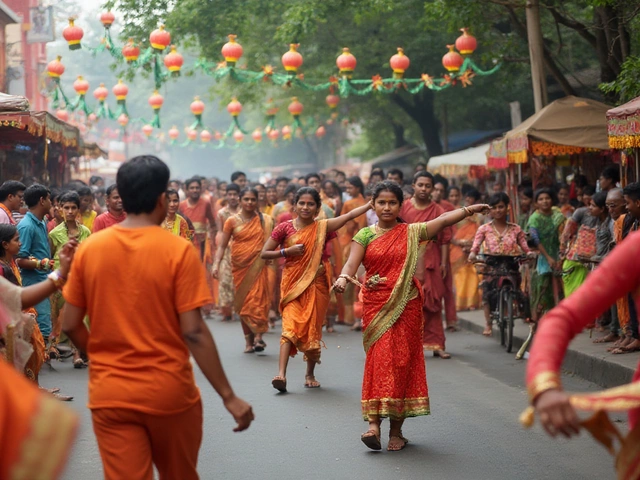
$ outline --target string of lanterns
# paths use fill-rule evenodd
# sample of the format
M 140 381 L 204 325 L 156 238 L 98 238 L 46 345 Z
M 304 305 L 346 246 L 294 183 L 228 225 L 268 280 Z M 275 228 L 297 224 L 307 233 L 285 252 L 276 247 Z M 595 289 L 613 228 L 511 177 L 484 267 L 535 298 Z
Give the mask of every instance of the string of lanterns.
M 470 86 L 475 75 L 490 75 L 498 71 L 500 63 L 485 72 L 468 57 L 477 49 L 477 40 L 463 27 L 461 35 L 442 58 L 442 64 L 448 73 L 438 78 L 423 73 L 420 78 L 405 78 L 405 74 L 410 65 L 410 59 L 401 47 L 389 60 L 393 78 L 386 78 L 376 75 L 369 79 L 353 79 L 358 60 L 347 47 L 336 59 L 339 76 L 329 76 L 328 82 L 312 84 L 304 80 L 304 76 L 298 73 L 304 62 L 298 44 L 291 44 L 280 60 L 286 73 L 279 75 L 271 65 L 264 66 L 261 71 L 251 71 L 236 67 L 244 52 L 235 35 L 229 35 L 229 40 L 220 50 L 225 61 L 218 63 L 197 60 L 191 71 L 200 71 L 212 76 L 217 80 L 228 77 L 243 83 L 269 81 L 276 85 L 295 86 L 308 91 L 330 90 L 325 102 L 333 112 L 329 124 L 338 116 L 335 112 L 341 97 L 379 93 L 392 94 L 402 89 L 414 95 L 426 88 L 438 91 L 460 84 L 464 87 Z M 99 47 L 88 47 L 81 42 L 85 32 L 75 22 L 75 18 L 69 19 L 69 24 L 62 32 L 71 52 L 84 48 L 95 55 L 106 50 L 115 60 L 125 61 L 130 68 L 152 67 L 156 89 L 148 100 L 153 112 L 152 120 L 134 119 L 143 123 L 142 132 L 150 139 L 155 128 L 161 128 L 160 112 L 165 100 L 157 91 L 168 78 L 180 76 L 184 63 L 184 58 L 171 43 L 171 34 L 161 25 L 148 36 L 150 45 L 144 52 L 130 39 L 121 49 L 116 46 L 111 36 L 111 28 L 116 16 L 108 10 L 99 16 L 104 28 L 104 35 Z M 65 70 L 59 57 L 48 64 L 47 73 L 53 82 L 52 105 L 59 118 L 68 118 L 68 111 L 82 111 L 92 123 L 102 118 L 116 119 L 124 129 L 130 121 L 126 103 L 128 88 L 121 80 L 111 89 L 117 100 L 117 108 L 113 112 L 106 102 L 110 91 L 102 84 L 92 92 L 98 103 L 95 109 L 90 109 L 85 99 L 90 85 L 80 76 L 72 85 L 78 97 L 69 101 L 59 82 Z M 240 125 L 238 118 L 243 106 L 234 98 L 226 107 L 233 120 L 226 133 L 211 134 L 202 123 L 203 104 L 197 97 L 190 106 L 196 120 L 187 131 L 187 141 L 195 141 L 199 134 L 202 143 L 209 143 L 212 138 L 222 141 L 231 137 L 239 144 L 249 133 L 257 144 L 265 136 L 274 141 L 282 134 L 283 139 L 291 139 L 291 132 L 304 133 L 306 128 L 299 119 L 305 107 L 294 97 L 288 108 L 293 118 L 291 126 L 285 126 L 280 133 L 275 126 L 275 114 L 267 109 L 267 123 L 264 129 L 257 128 L 250 133 Z M 322 125 L 316 129 L 316 135 L 320 138 L 326 134 L 326 128 Z M 173 143 L 176 130 L 171 128 L 169 137 Z M 169 53 L 161 57 L 168 47 Z

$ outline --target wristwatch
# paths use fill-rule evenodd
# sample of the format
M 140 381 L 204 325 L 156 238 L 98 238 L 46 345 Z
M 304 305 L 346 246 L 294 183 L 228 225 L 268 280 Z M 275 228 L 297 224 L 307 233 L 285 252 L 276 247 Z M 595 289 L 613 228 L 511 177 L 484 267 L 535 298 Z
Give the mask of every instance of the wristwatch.
M 62 276 L 58 270 L 55 270 L 46 277 L 53 282 L 57 289 L 61 289 L 64 285 L 66 282 L 66 278 L 62 277 Z

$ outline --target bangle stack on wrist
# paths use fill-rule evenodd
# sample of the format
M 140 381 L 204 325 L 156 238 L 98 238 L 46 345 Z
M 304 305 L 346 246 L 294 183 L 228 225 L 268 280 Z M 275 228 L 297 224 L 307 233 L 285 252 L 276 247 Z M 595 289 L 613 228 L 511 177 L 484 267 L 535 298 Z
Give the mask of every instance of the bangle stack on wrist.
M 50 280 L 51 280 L 58 290 L 62 289 L 66 282 L 66 278 L 63 276 L 59 270 L 55 270 L 46 277 Z
M 286 258 L 286 252 L 285 248 L 281 248 L 280 252 L 281 256 L 281 257 Z

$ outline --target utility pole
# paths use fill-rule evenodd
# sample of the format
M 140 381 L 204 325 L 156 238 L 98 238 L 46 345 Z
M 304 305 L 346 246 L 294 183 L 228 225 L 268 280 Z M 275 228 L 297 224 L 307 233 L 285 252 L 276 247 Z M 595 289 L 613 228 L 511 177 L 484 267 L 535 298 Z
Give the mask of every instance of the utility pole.
M 543 50 L 543 40 L 541 28 L 540 17 L 539 0 L 526 0 L 526 19 L 532 78 L 535 111 L 537 112 L 543 108 L 548 102 L 546 82 L 544 67 Z

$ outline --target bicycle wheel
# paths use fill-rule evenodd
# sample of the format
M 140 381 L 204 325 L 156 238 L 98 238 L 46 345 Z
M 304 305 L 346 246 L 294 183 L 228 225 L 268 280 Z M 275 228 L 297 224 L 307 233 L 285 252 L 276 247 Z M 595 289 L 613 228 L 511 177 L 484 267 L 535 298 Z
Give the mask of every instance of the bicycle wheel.
M 508 353 L 512 353 L 513 341 L 514 318 L 513 311 L 513 292 L 509 289 L 505 292 L 506 314 L 505 316 L 506 344 L 505 346 Z
M 507 307 L 504 300 L 505 298 L 506 289 L 503 286 L 498 293 L 498 323 L 500 334 L 500 344 L 505 347 L 506 341 L 506 328 L 505 318 L 507 314 Z

